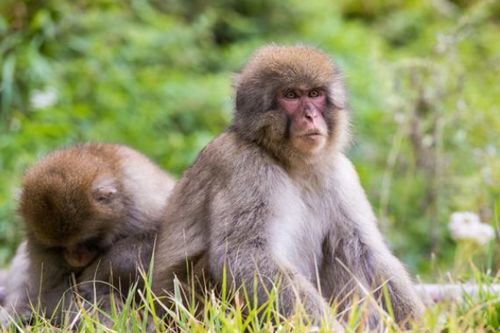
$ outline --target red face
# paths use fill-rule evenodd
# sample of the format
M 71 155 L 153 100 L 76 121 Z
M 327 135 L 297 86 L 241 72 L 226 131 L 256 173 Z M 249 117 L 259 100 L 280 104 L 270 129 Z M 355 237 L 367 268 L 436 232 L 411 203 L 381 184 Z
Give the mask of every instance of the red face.
M 97 255 L 96 249 L 90 247 L 83 244 L 80 244 L 65 248 L 63 252 L 64 258 L 66 260 L 67 264 L 74 268 L 82 268 L 87 266 L 94 260 Z
M 277 99 L 280 108 L 286 112 L 290 120 L 290 133 L 292 145 L 301 152 L 309 154 L 313 154 L 321 150 L 325 145 L 328 134 L 328 127 L 325 118 L 325 114 L 327 106 L 327 99 L 326 92 L 321 88 L 311 88 L 303 86 L 295 88 L 289 88 L 284 90 L 278 94 Z

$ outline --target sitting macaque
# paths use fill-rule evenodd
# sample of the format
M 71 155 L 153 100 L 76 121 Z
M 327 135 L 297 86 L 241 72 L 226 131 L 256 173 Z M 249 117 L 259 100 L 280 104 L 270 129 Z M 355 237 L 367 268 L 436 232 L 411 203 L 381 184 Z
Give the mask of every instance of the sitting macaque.
M 166 299 L 174 292 L 175 280 L 189 286 L 189 274 L 195 273 L 221 284 L 226 271 L 229 288 L 236 289 L 244 287 L 250 298 L 265 302 L 272 287 L 278 287 L 279 312 L 288 317 L 301 305 L 314 323 L 319 324 L 332 316 L 329 302 L 337 303 L 339 311 L 347 311 L 355 300 L 364 299 L 369 302 L 369 322 L 373 328 L 380 322 L 380 312 L 389 307 L 382 295 L 382 287 L 386 288 L 396 321 L 402 325 L 421 314 L 423 306 L 403 265 L 391 253 L 377 227 L 376 220 L 354 168 L 343 152 L 349 137 L 349 116 L 344 85 L 338 68 L 326 54 L 315 49 L 303 46 L 293 47 L 269 46 L 258 50 L 242 71 L 236 82 L 234 119 L 230 127 L 210 143 L 178 182 L 170 198 L 155 250 L 153 289 L 157 295 Z M 343 331 L 338 322 L 331 319 L 335 331 Z
M 118 289 L 125 296 L 131 286 L 142 281 L 140 270 L 148 270 L 156 235 L 174 180 L 146 157 L 126 146 L 110 144 L 91 143 L 76 146 L 52 152 L 25 173 L 19 205 L 19 211 L 25 226 L 26 240 L 20 247 L 8 273 L 12 279 L 19 279 L 14 289 L 6 291 L 5 308 L 14 315 L 19 315 L 25 319 L 30 317 L 34 308 L 40 314 L 57 322 L 63 318 L 63 312 L 75 311 L 80 296 L 86 301 L 106 304 Z

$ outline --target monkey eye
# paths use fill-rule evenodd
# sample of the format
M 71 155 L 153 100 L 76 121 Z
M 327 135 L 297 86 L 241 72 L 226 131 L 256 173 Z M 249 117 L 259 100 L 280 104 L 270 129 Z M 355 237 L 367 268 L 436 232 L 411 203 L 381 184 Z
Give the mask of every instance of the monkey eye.
M 298 95 L 292 90 L 288 90 L 283 94 L 284 98 L 290 99 L 294 99 L 298 97 Z
M 319 90 L 318 89 L 314 89 L 310 91 L 308 95 L 308 96 L 312 98 L 319 97 L 321 94 Z

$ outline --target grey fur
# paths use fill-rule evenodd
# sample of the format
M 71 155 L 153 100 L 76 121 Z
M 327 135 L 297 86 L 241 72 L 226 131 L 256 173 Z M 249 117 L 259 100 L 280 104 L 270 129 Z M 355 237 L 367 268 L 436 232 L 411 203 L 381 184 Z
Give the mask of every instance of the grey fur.
M 376 220 L 354 168 L 341 150 L 348 138 L 348 113 L 346 109 L 345 92 L 340 80 L 338 69 L 323 53 L 306 47 L 287 48 L 273 46 L 257 51 L 236 83 L 237 107 L 234 124 L 207 146 L 174 188 L 157 244 L 153 281 L 153 288 L 160 295 L 172 293 L 174 276 L 181 280 L 188 275 L 187 267 L 194 266 L 216 282 L 221 282 L 223 266 L 228 270 L 233 287 L 245 286 L 249 294 L 253 292 L 252 284 L 256 275 L 261 281 L 256 291 L 260 302 L 267 300 L 267 289 L 274 283 L 281 281 L 279 297 L 281 313 L 289 316 L 300 302 L 316 323 L 331 316 L 328 301 L 336 301 L 341 311 L 348 308 L 356 296 L 364 297 L 371 293 L 370 322 L 373 327 L 379 322 L 380 286 L 386 283 L 397 323 L 404 324 L 408 318 L 420 316 L 423 307 L 402 264 L 390 253 L 376 225 Z M 322 76 L 327 78 L 320 81 L 328 87 L 329 109 L 325 117 L 329 125 L 329 142 L 318 156 L 302 156 L 289 146 L 284 136 L 286 123 L 279 109 L 258 110 L 276 95 L 266 84 L 272 78 L 273 87 L 278 87 L 281 82 L 293 81 L 293 77 L 281 78 L 280 73 L 307 73 L 316 80 Z M 317 85 L 306 80 L 301 83 Z

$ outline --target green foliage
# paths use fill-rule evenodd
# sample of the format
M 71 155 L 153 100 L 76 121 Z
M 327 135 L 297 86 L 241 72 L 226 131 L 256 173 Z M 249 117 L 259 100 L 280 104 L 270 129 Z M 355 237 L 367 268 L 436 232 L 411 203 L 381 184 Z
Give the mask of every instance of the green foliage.
M 5 0 L 0 5 L 0 213 L 0 264 L 5 264 L 22 236 L 22 228 L 15 212 L 15 197 L 23 171 L 48 151 L 73 143 L 90 140 L 125 143 L 147 154 L 175 175 L 179 175 L 194 159 L 203 146 L 228 125 L 232 110 L 231 73 L 237 71 L 255 48 L 269 42 L 306 43 L 320 47 L 333 55 L 345 74 L 351 100 L 354 140 L 348 154 L 354 161 L 385 233 L 393 249 L 413 271 L 426 275 L 432 273 L 428 258 L 434 254 L 436 268 L 447 270 L 454 261 L 455 245 L 448 235 L 446 226 L 451 212 L 465 210 L 479 213 L 483 222 L 493 224 L 495 204 L 500 196 L 499 115 L 500 80 L 498 74 L 500 9 L 494 1 L 339 1 L 249 1 L 224 0 L 194 1 L 127 0 L 69 1 L 60 0 L 34 1 Z M 498 243 L 489 252 L 488 264 L 493 271 L 499 270 Z

